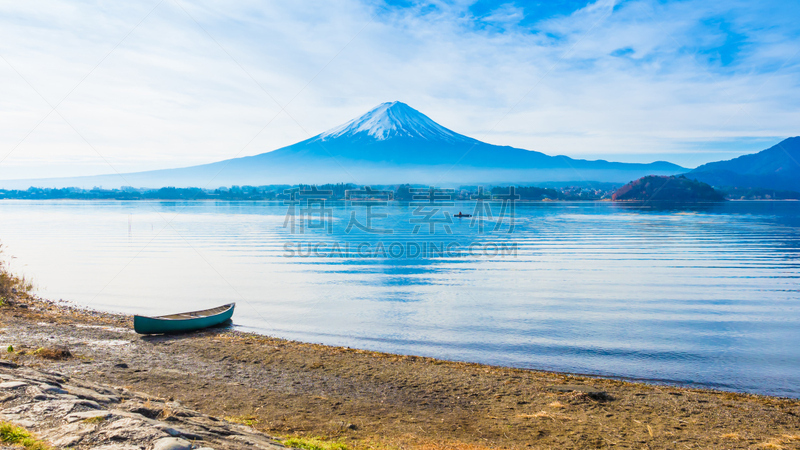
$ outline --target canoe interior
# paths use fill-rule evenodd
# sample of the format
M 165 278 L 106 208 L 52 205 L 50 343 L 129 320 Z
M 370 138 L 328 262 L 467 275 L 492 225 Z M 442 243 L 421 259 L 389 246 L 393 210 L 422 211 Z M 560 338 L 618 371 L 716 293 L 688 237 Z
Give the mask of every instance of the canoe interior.
M 213 316 L 221 313 L 233 307 L 235 305 L 232 303 L 210 309 L 190 312 L 189 312 L 153 317 L 155 319 L 178 320 L 194 319 L 197 318 Z

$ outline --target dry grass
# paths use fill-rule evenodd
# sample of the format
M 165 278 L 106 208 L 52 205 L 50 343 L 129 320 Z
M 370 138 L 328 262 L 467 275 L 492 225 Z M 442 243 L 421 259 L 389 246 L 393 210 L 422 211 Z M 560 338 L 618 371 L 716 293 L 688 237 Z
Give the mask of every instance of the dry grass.
M 555 401 L 551 403 L 547 406 L 554 408 L 558 408 L 560 409 L 562 408 L 566 408 L 566 405 L 558 401 Z
M 174 415 L 175 411 L 174 411 L 167 405 L 165 405 L 165 406 L 161 411 L 158 416 L 158 419 L 163 421 L 168 419 Z
M 564 414 L 554 412 L 540 411 L 533 414 L 518 414 L 517 417 L 522 418 L 546 418 L 554 420 L 572 420 L 572 418 Z
M 484 446 L 480 445 L 463 443 L 457 442 L 445 442 L 443 443 L 432 443 L 417 445 L 413 447 L 416 450 L 488 450 L 491 448 Z
M 781 450 L 789 448 L 796 448 L 795 445 L 788 447 L 785 445 L 796 443 L 794 442 L 800 441 L 800 435 L 784 435 L 775 437 L 764 443 L 758 445 L 757 447 L 766 449 Z
M 33 355 L 41 358 L 55 361 L 68 359 L 73 356 L 67 348 L 63 347 L 51 347 L 43 348 L 45 347 L 37 349 L 33 353 Z
M 33 288 L 32 284 L 23 277 L 16 276 L 8 271 L 7 264 L 4 260 L 0 259 L 0 306 L 3 306 L 10 297 L 29 293 Z M 2 247 L 0 244 L 0 258 L 2 255 Z

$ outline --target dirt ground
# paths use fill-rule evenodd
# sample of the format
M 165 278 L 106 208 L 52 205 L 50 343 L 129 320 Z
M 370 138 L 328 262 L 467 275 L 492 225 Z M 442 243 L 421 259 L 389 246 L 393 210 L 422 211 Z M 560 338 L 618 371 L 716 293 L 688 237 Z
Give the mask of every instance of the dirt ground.
M 592 448 L 681 449 L 800 448 L 800 400 L 636 383 L 439 360 L 303 343 L 221 329 L 174 336 L 139 336 L 131 331 L 131 317 L 80 310 L 29 298 L 0 308 L 0 341 L 3 359 L 42 367 L 175 400 L 204 413 L 250 424 L 271 435 L 317 437 L 344 442 L 349 448 L 446 449 L 525 448 L 549 449 Z M 71 358 L 51 360 L 32 354 L 40 347 L 51 348 L 60 345 L 70 350 Z

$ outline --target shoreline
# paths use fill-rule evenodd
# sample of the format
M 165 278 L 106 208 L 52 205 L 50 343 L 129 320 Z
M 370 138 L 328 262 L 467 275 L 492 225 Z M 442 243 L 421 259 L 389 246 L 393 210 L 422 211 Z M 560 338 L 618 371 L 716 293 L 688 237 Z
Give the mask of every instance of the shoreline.
M 138 336 L 131 331 L 131 316 L 90 310 L 66 303 L 27 297 L 0 308 L 0 343 L 14 345 L 14 352 L 1 355 L 22 365 L 40 366 L 93 382 L 104 382 L 175 400 L 203 413 L 245 422 L 272 436 L 321 437 L 346 443 L 349 448 L 538 448 L 671 448 L 680 443 L 689 448 L 751 448 L 772 443 L 787 448 L 800 447 L 800 400 L 795 399 L 605 377 L 505 367 L 298 342 L 223 328 L 173 336 Z M 64 344 L 75 357 L 60 361 L 44 360 L 33 355 L 37 348 Z
M 800 401 L 800 395 L 795 397 L 748 391 L 715 386 L 697 382 L 607 374 L 582 372 L 564 371 L 495 364 L 476 361 L 449 359 L 440 357 L 416 354 L 394 353 L 385 351 L 298 340 L 251 331 L 238 330 L 233 327 L 222 327 L 217 329 L 245 337 L 274 339 L 300 345 L 312 345 L 335 349 L 374 353 L 394 357 L 406 357 L 423 358 L 443 362 L 459 364 L 473 364 L 498 369 L 529 371 L 558 376 L 569 376 L 590 379 L 617 381 L 636 384 L 641 384 L 695 390 L 728 393 L 796 401 Z M 45 300 L 37 297 L 37 301 L 70 311 L 76 311 L 84 314 L 93 315 L 97 314 L 106 316 L 111 320 L 118 320 L 129 321 L 132 330 L 132 314 L 128 314 L 111 311 L 98 310 L 83 306 L 67 300 Z
M 800 401 L 800 396 L 796 397 L 777 395 L 714 386 L 701 383 L 676 380 L 627 376 L 619 375 L 564 371 L 493 364 L 475 361 L 446 359 L 441 357 L 413 354 L 397 353 L 368 349 L 297 340 L 250 331 L 238 330 L 231 326 L 222 326 L 216 330 L 256 339 L 265 338 L 277 340 L 300 345 L 311 345 L 346 351 L 367 352 L 393 357 L 405 357 L 422 358 L 442 362 L 460 364 L 472 364 L 497 369 L 502 369 L 528 371 L 559 376 L 568 376 L 582 378 L 615 381 L 637 384 L 678 388 L 683 389 L 728 393 L 796 401 Z M 72 311 L 92 316 L 97 315 L 102 315 L 113 321 L 129 322 L 132 330 L 132 315 L 111 311 L 105 311 L 79 305 L 67 300 L 46 300 L 36 297 L 36 302 L 48 304 L 65 311 Z

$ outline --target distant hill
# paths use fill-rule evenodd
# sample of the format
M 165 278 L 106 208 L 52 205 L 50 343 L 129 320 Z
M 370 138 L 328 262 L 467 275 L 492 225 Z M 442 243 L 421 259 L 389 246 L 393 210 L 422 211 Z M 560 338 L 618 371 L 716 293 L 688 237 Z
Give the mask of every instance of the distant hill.
M 649 174 L 669 175 L 687 172 L 685 168 L 666 162 L 639 164 L 575 159 L 564 156 L 550 156 L 539 152 L 485 143 L 447 129 L 420 112 L 401 102 L 392 102 L 379 105 L 367 113 L 340 126 L 298 143 L 267 153 L 191 167 L 114 175 L 72 178 L 0 181 L 0 188 L 25 189 L 30 186 L 47 187 L 118 187 L 124 185 L 136 187 L 188 186 L 207 187 L 238 185 L 253 185 L 349 182 L 359 184 L 397 184 L 401 183 L 450 184 L 481 183 L 519 183 L 572 181 L 623 182 Z
M 644 201 L 667 202 L 713 202 L 724 201 L 724 196 L 709 185 L 705 183 L 689 179 L 684 176 L 646 176 L 627 184 L 615 192 L 612 196 L 612 201 Z
M 800 137 L 793 137 L 784 140 L 778 144 L 770 148 L 754 154 L 745 155 L 731 160 L 708 163 L 693 170 L 686 175 L 692 178 L 716 186 L 729 186 L 749 188 L 762 188 L 795 191 L 800 191 Z

